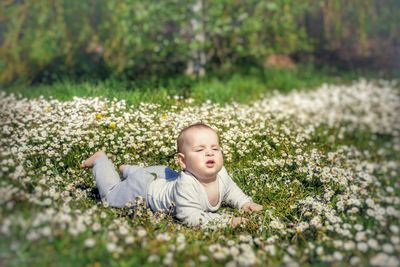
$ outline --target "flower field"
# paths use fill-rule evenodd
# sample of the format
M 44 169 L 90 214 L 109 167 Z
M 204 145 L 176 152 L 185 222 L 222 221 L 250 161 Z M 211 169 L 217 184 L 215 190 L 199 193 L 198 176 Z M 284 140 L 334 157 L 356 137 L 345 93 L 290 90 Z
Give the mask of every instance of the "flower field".
M 130 107 L 123 101 L 94 98 L 79 98 L 63 102 L 42 98 L 28 99 L 2 93 L 0 101 L 1 140 L 0 151 L 0 266 L 104 266 L 165 265 L 288 266 L 329 265 L 333 263 L 346 266 L 400 266 L 400 91 L 397 82 L 360 80 L 349 85 L 324 85 L 312 91 L 293 91 L 288 94 L 276 93 L 249 104 L 232 103 L 223 105 L 206 102 L 201 105 L 193 105 L 193 100 L 176 97 L 173 105 L 166 109 L 157 104 L 145 103 Z M 227 170 L 245 193 L 264 206 L 264 211 L 247 215 L 226 206 L 218 212 L 249 217 L 250 223 L 241 227 L 219 226 L 209 229 L 189 228 L 177 222 L 169 214 L 154 214 L 141 206 L 137 209 L 113 209 L 101 203 L 89 170 L 79 169 L 80 162 L 99 149 L 105 150 L 116 164 L 166 165 L 179 169 L 174 157 L 176 136 L 183 127 L 201 121 L 211 125 L 219 132 Z

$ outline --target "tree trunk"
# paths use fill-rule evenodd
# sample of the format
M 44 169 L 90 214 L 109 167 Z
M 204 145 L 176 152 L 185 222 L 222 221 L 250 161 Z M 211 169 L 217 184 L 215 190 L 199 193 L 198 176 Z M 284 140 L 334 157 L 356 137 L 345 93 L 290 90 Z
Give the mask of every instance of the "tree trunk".
M 190 6 L 192 17 L 190 20 L 190 27 L 191 31 L 190 38 L 190 43 L 192 47 L 190 51 L 190 55 L 191 57 L 187 65 L 185 73 L 191 77 L 198 78 L 204 76 L 205 74 L 206 56 L 204 51 L 205 35 L 203 20 L 203 16 L 204 6 L 203 0 L 195 0 Z

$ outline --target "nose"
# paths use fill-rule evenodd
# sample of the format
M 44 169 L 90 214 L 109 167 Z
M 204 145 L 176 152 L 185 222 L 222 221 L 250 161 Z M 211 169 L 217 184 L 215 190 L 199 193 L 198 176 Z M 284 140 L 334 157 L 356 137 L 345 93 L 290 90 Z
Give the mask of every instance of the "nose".
M 209 156 L 213 156 L 214 155 L 214 151 L 212 149 L 208 149 L 206 152 L 206 155 Z

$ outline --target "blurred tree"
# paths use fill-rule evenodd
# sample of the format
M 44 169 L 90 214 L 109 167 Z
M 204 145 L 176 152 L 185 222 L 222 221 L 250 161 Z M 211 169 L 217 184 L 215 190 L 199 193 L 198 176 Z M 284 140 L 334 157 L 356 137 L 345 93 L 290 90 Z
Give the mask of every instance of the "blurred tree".
M 314 8 L 309 10 L 307 17 L 308 22 L 307 27 L 308 35 L 316 41 L 314 52 L 318 57 L 325 58 L 330 61 L 339 61 L 350 64 L 374 65 L 378 67 L 400 67 L 400 29 L 398 22 L 400 15 L 400 1 L 394 0 L 356 0 L 352 1 L 336 0 L 315 0 L 313 4 Z
M 303 1 L 283 0 L 221 0 L 217 1 L 197 0 L 146 0 L 95 0 L 83 1 L 49 0 L 22 1 L 17 0 L 3 0 L 0 5 L 0 82 L 7 84 L 17 81 L 38 82 L 57 79 L 65 76 L 103 78 L 114 76 L 136 79 L 141 76 L 156 75 L 160 77 L 183 73 L 200 76 L 206 71 L 231 71 L 236 66 L 244 64 L 256 64 L 262 67 L 268 55 L 310 55 L 318 58 L 328 58 L 330 64 L 334 60 L 351 64 L 359 62 L 385 66 L 400 67 L 399 44 L 400 28 L 397 21 L 400 16 L 400 0 L 307 0 Z

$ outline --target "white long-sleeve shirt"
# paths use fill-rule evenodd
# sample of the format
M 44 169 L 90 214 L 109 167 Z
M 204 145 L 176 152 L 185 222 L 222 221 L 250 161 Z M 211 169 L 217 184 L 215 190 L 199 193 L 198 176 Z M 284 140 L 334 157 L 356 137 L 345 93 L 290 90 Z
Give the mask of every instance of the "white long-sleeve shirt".
M 156 179 L 149 185 L 148 194 L 148 204 L 153 211 L 158 211 L 169 212 L 185 224 L 192 226 L 200 225 L 204 226 L 216 223 L 221 223 L 228 224 L 231 218 L 215 213 L 220 207 L 223 201 L 230 206 L 240 209 L 246 203 L 252 200 L 246 195 L 236 184 L 231 178 L 224 167 L 217 175 L 219 190 L 219 202 L 213 207 L 209 202 L 208 197 L 204 187 L 191 173 L 182 171 L 178 177 L 174 180 Z

